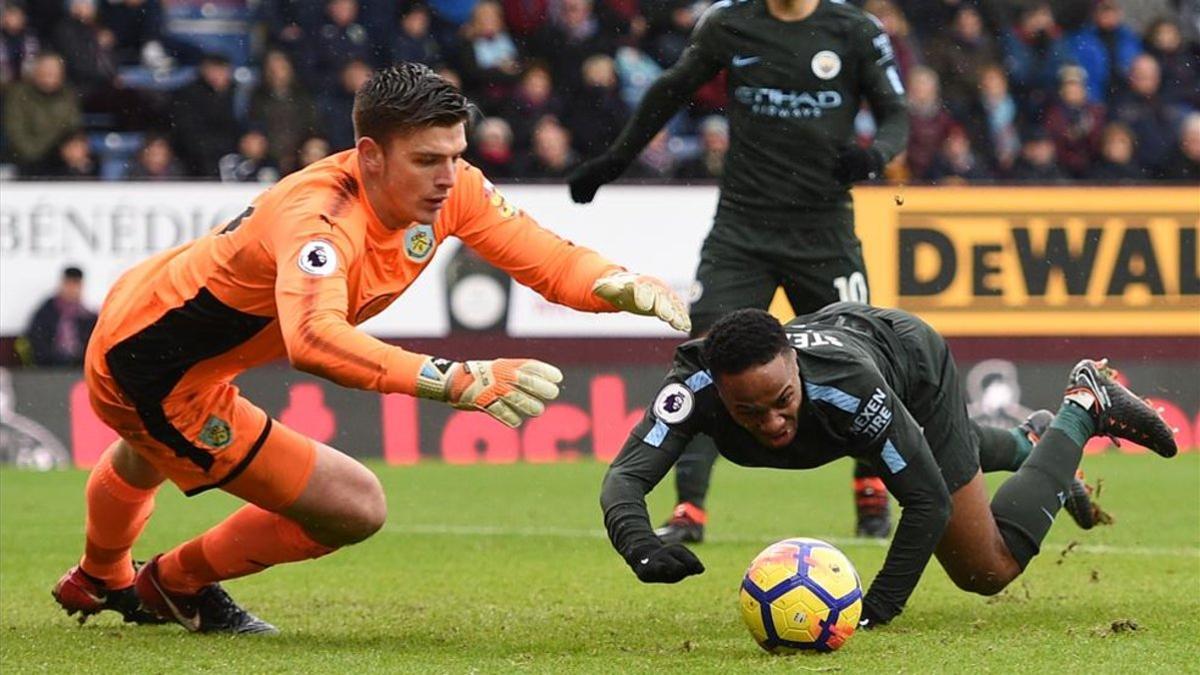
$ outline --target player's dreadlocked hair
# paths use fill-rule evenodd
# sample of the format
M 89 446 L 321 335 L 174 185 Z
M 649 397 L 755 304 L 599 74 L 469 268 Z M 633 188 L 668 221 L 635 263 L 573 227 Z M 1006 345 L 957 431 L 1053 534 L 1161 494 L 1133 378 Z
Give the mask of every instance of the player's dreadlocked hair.
M 376 72 L 356 93 L 353 108 L 353 120 L 356 137 L 370 137 L 381 143 L 391 136 L 430 126 L 447 126 L 468 120 L 472 106 L 467 98 L 449 82 L 424 65 L 417 63 L 402 63 Z
M 790 346 L 780 322 L 767 312 L 757 309 L 741 309 L 728 314 L 716 322 L 704 341 L 702 351 L 704 360 L 712 374 L 738 374 L 752 367 L 768 363 Z

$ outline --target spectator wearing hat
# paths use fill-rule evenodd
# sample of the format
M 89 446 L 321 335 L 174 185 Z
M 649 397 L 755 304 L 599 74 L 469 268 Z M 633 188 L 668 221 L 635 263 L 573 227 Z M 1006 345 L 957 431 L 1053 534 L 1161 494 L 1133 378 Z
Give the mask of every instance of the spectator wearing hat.
M 1109 103 L 1126 77 L 1133 58 L 1142 52 L 1141 40 L 1130 26 L 1124 22 L 1123 10 L 1117 0 L 1099 0 L 1095 5 L 1089 22 L 1066 38 L 1069 54 L 1087 73 L 1087 94 L 1092 102 Z
M 96 323 L 96 314 L 85 307 L 82 300 L 84 274 L 80 268 L 71 266 L 64 269 L 56 293 L 42 303 L 32 316 L 24 337 L 28 341 L 32 363 L 39 366 L 78 366 L 82 364 L 87 344 Z
M 1058 83 L 1058 72 L 1069 60 L 1068 51 L 1062 40 L 1060 29 L 1056 23 L 1049 4 L 1044 0 L 1038 0 L 1023 7 L 1020 11 L 1016 24 L 1005 32 L 1001 41 L 1005 67 L 1022 112 L 1031 119 L 1040 119 L 1041 113 L 1052 99 Z
M 1055 143 L 1058 161 L 1068 174 L 1078 179 L 1084 176 L 1099 150 L 1100 138 L 1105 121 L 1105 106 L 1089 100 L 1087 86 L 1088 73 L 1081 67 L 1069 64 L 1060 71 L 1060 82 L 1058 99 L 1046 114 L 1044 125 Z

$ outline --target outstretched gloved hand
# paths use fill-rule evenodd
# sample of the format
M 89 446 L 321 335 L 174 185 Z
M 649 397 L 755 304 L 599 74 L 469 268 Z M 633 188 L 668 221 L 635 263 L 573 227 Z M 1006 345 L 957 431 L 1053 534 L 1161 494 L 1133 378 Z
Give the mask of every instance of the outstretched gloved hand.
M 599 278 L 593 285 L 593 293 L 621 310 L 636 314 L 656 317 L 680 331 L 687 332 L 691 330 L 691 323 L 686 306 L 680 297 L 663 282 L 655 277 L 621 270 L 617 270 Z

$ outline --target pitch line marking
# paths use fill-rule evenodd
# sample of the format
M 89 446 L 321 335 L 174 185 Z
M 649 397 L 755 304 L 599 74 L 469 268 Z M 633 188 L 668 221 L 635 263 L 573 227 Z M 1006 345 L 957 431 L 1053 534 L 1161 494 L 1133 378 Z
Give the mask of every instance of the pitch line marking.
M 527 527 L 394 523 L 388 523 L 384 529 L 387 533 L 405 535 L 522 537 L 538 537 L 605 540 L 608 536 L 604 530 L 554 527 Z M 1074 552 L 1102 555 L 1121 555 L 1155 557 L 1185 557 L 1200 558 L 1200 547 L 1154 547 L 1122 546 L 1103 544 L 1082 544 L 1074 548 Z M 840 547 L 886 548 L 889 544 L 888 540 L 816 535 L 817 538 Z M 773 540 L 771 536 L 726 536 L 706 536 L 706 541 L 718 544 L 759 544 Z M 1066 543 L 1048 542 L 1042 548 L 1051 548 Z M 787 536 L 776 536 L 775 539 L 783 539 Z

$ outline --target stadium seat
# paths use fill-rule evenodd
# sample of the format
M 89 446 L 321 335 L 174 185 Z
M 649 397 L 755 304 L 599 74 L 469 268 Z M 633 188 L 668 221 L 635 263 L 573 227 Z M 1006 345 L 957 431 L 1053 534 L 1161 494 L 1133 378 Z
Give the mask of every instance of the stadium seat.
M 164 70 L 153 69 L 143 66 L 126 66 L 119 69 L 118 76 L 125 85 L 131 88 L 149 91 L 171 91 L 186 85 L 195 79 L 197 71 L 196 67 L 181 67 Z
M 133 158 L 144 142 L 144 134 L 139 132 L 102 132 L 89 134 L 89 145 L 100 161 L 100 179 L 109 181 L 120 180 L 124 177 Z
M 164 20 L 167 35 L 177 40 L 187 43 L 203 52 L 213 52 L 223 54 L 236 66 L 247 65 L 253 56 L 251 30 L 253 13 L 247 0 L 163 0 Z

